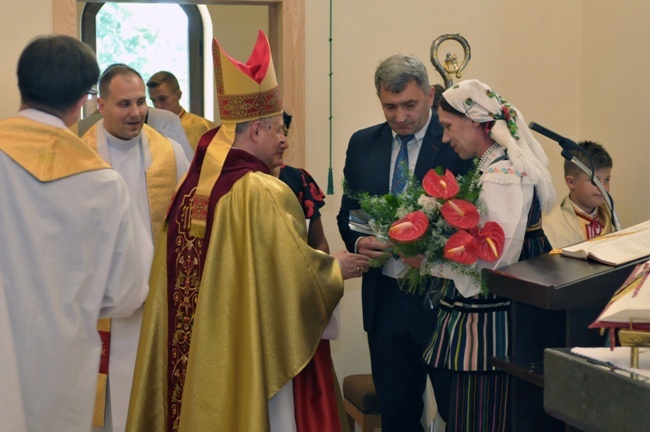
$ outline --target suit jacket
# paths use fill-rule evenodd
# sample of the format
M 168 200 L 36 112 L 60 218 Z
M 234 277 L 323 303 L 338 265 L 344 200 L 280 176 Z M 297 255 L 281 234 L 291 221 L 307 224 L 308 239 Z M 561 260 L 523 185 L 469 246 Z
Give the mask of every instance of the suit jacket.
M 391 127 L 386 122 L 356 132 L 351 137 L 346 154 L 344 174 L 348 187 L 353 191 L 366 192 L 375 195 L 389 194 L 389 183 L 391 156 L 393 137 Z M 437 113 L 432 111 L 432 117 L 422 143 L 414 172 L 415 177 L 421 181 L 428 170 L 439 166 L 450 170 L 456 175 L 467 172 L 472 165 L 472 160 L 462 161 L 449 145 L 441 143 L 443 128 L 439 123 Z M 364 330 L 371 331 L 374 318 L 375 298 L 375 286 L 380 282 L 381 268 L 369 270 L 362 278 L 362 301 Z M 348 250 L 354 252 L 356 239 L 364 235 L 349 229 L 348 224 L 350 210 L 361 208 L 358 201 L 344 195 L 342 199 L 341 206 L 337 219 L 339 230 Z

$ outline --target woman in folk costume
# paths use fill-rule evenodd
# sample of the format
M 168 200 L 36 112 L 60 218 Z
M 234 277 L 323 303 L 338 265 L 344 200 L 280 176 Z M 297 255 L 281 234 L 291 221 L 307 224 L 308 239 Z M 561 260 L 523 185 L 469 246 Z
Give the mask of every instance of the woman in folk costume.
M 177 189 L 166 222 L 164 241 L 158 242 L 151 271 L 150 294 L 146 301 L 127 428 L 132 431 L 337 431 L 343 428 L 334 389 L 313 385 L 292 386 L 309 369 L 308 383 L 332 382 L 333 370 L 305 367 L 323 355 L 317 349 L 330 316 L 342 295 L 343 281 L 368 269 L 368 260 L 355 254 L 326 254 L 308 247 L 304 214 L 293 192 L 282 182 L 270 174 L 272 168 L 281 164 L 286 144 L 279 91 L 267 38 L 261 30 L 252 54 L 245 64 L 230 58 L 215 39 L 213 49 L 221 126 L 202 135 L 189 172 Z
M 283 164 L 271 172 L 290 187 L 296 196 L 302 208 L 307 222 L 308 244 L 313 248 L 329 254 L 330 250 L 328 241 L 325 235 L 320 209 L 325 205 L 326 196 L 310 173 L 303 168 L 298 168 Z M 339 414 L 341 419 L 346 417 L 341 391 L 335 372 L 331 355 L 330 340 L 338 339 L 340 332 L 340 303 L 333 312 L 330 322 L 324 331 L 316 354 L 310 363 L 293 381 L 293 387 L 295 391 L 301 391 L 296 387 L 305 387 L 334 389 L 334 393 L 330 392 L 323 392 L 322 400 L 329 400 L 337 403 L 342 410 Z M 327 414 L 327 409 L 336 408 L 335 403 L 318 403 L 324 409 L 318 419 L 312 419 L 312 423 L 307 430 L 339 430 L 332 425 L 326 426 L 320 422 L 320 418 L 334 417 Z M 285 129 L 285 134 L 288 138 L 293 116 L 284 111 L 283 118 Z M 331 374 L 326 375 L 318 371 L 331 370 Z M 319 382 L 320 377 L 325 377 L 327 381 Z M 296 403 L 302 403 L 307 401 L 296 401 Z
M 495 262 L 477 261 L 477 268 L 498 268 L 550 251 L 550 245 L 541 228 L 541 212 L 551 207 L 555 201 L 554 190 L 547 167 L 548 160 L 541 146 L 534 138 L 520 111 L 478 80 L 465 80 L 443 92 L 438 111 L 440 122 L 444 128 L 443 142 L 448 143 L 462 159 L 479 158 L 478 168 L 481 172 L 480 183 L 482 188 L 478 201 L 479 206 L 488 211 L 481 215 L 480 226 L 487 221 L 497 222 L 504 229 L 505 241 L 501 256 Z M 490 293 L 481 293 L 481 286 L 470 276 L 456 272 L 447 265 L 439 262 L 424 262 L 420 259 L 406 260 L 433 275 L 454 282 L 444 284 L 438 315 L 438 323 L 424 356 L 425 361 L 448 383 L 448 388 L 434 388 L 441 416 L 447 423 L 447 431 L 504 431 L 506 423 L 507 391 L 507 375 L 491 366 L 490 357 L 508 355 L 508 327 L 509 301 Z

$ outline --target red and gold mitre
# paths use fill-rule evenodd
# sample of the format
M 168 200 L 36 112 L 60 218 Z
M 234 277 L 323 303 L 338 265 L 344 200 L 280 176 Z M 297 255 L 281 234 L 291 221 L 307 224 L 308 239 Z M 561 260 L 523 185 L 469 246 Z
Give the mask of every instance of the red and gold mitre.
M 206 150 L 196 191 L 191 204 L 191 234 L 196 237 L 203 238 L 207 224 L 208 205 L 210 194 L 220 175 L 225 159 L 235 139 L 236 124 L 283 114 L 283 108 L 270 50 L 270 45 L 264 32 L 260 30 L 253 50 L 247 62 L 241 63 L 227 55 L 216 39 L 213 40 L 213 56 L 219 111 L 222 124 Z
M 260 30 L 253 50 L 246 63 L 242 63 L 230 57 L 223 49 L 216 39 L 213 39 L 213 55 L 219 112 L 222 123 L 238 123 L 281 114 L 283 109 L 280 97 L 280 92 L 273 64 L 269 42 L 264 32 Z

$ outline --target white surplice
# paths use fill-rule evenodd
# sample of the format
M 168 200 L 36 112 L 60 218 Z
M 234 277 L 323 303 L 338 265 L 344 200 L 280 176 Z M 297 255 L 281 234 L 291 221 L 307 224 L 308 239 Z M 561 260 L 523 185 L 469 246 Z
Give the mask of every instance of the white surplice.
M 178 115 L 166 110 L 149 107 L 146 123 L 151 127 L 169 139 L 177 142 L 182 148 L 187 159 L 191 161 L 194 155 L 194 151 L 189 142 L 181 123 Z M 80 137 L 96 123 L 102 119 L 102 114 L 98 111 L 86 117 L 78 122 L 78 131 Z
M 93 430 L 120 432 L 125 430 L 132 382 L 139 338 L 143 309 L 141 308 L 131 316 L 112 320 L 108 379 L 109 395 L 107 402 L 110 415 L 104 428 L 97 428 Z M 134 206 L 138 212 L 142 225 L 146 227 L 148 245 L 153 248 L 153 239 L 150 209 L 145 173 L 153 161 L 146 136 L 143 132 L 131 140 L 121 140 L 107 133 L 103 121 L 97 122 L 97 149 L 101 156 L 124 178 Z M 177 181 L 188 171 L 189 163 L 181 146 L 170 139 L 175 156 Z M 148 274 L 154 253 L 150 253 L 143 259 Z
M 3 429 L 14 432 L 27 432 L 25 420 L 25 416 L 18 372 L 18 361 L 15 350 L 7 306 L 7 302 L 1 276 L 0 278 L 0 342 L 3 352 L 0 356 L 0 381 L 2 384 L 2 390 L 0 393 L 0 423 Z
M 96 328 L 98 317 L 128 317 L 144 303 L 148 289 L 142 265 L 136 265 L 152 247 L 142 241 L 142 231 L 136 211 L 131 205 L 125 182 L 118 173 L 110 169 L 93 170 L 43 184 L 5 154 L 0 152 L 0 255 L 0 269 L 15 352 L 26 427 L 31 432 L 49 431 L 88 432 L 91 423 L 101 346 L 101 341 Z M 64 129 L 65 125 L 59 118 L 29 108 L 19 114 L 39 122 Z

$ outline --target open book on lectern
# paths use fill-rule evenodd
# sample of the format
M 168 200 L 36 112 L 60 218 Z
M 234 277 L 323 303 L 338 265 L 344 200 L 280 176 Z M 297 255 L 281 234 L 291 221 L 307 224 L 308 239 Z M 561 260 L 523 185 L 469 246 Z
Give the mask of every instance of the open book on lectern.
M 634 226 L 602 236 L 597 237 L 574 245 L 562 248 L 559 253 L 564 256 L 581 259 L 592 259 L 607 265 L 616 266 L 640 259 L 650 255 L 650 220 Z
M 594 323 L 593 322 L 588 328 L 611 327 L 625 327 L 642 329 L 646 330 L 650 328 L 650 261 L 646 261 L 635 266 L 631 273 L 622 285 L 614 294 Z

